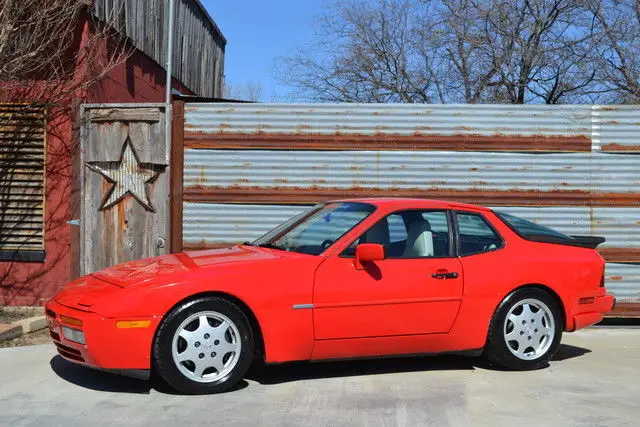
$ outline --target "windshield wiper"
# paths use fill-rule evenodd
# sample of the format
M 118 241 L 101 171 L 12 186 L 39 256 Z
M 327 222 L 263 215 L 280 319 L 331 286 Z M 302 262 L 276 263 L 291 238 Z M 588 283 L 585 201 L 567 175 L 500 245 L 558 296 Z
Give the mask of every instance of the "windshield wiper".
M 265 243 L 257 245 L 259 247 L 273 249 L 285 251 L 287 250 L 285 247 L 271 243 Z

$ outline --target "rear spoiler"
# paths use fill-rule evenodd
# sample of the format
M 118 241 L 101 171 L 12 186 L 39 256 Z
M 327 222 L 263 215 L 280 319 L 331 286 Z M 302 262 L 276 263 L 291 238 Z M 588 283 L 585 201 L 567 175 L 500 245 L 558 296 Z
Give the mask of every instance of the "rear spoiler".
M 526 239 L 533 241 L 545 243 L 551 243 L 595 249 L 599 245 L 605 242 L 606 238 L 597 236 L 589 236 L 571 235 L 569 239 L 560 237 L 544 235 L 527 235 Z
M 592 249 L 596 249 L 597 246 L 605 242 L 607 240 L 603 237 L 597 236 L 589 236 L 571 235 L 570 237 L 576 241 L 576 246 L 579 246 Z

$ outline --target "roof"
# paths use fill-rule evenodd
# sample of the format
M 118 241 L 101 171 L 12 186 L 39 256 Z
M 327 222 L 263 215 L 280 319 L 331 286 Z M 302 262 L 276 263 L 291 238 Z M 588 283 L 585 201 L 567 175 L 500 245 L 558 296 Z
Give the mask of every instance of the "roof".
M 464 203 L 447 201 L 432 199 L 400 198 L 389 197 L 391 198 L 355 198 L 336 200 L 331 201 L 334 202 L 356 202 L 373 204 L 379 207 L 393 208 L 400 207 L 414 208 L 419 207 L 434 209 L 432 208 L 447 209 L 468 209 L 475 210 L 490 211 L 491 209 L 482 206 Z

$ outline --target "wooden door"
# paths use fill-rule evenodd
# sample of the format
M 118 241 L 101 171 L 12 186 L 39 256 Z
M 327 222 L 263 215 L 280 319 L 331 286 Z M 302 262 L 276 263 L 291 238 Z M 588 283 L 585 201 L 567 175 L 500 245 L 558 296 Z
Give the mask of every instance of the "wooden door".
M 87 274 L 122 262 L 149 257 L 166 253 L 169 228 L 169 168 L 167 162 L 168 155 L 164 135 L 164 108 L 157 106 L 134 106 L 130 107 L 86 106 L 83 112 L 83 126 L 81 134 L 81 173 L 80 266 L 81 274 Z

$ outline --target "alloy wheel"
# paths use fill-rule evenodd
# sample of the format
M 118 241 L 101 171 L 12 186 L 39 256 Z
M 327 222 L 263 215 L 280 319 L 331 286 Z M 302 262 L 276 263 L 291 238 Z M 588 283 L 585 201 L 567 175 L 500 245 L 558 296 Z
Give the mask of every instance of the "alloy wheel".
M 174 362 L 182 374 L 192 380 L 202 383 L 210 383 L 225 377 L 233 370 L 239 359 L 242 345 L 238 328 L 226 315 L 213 311 L 207 311 L 194 314 L 185 319 L 176 330 L 172 342 L 172 354 Z
M 531 298 L 519 301 L 510 309 L 505 320 L 503 332 L 505 341 L 510 352 L 518 358 L 522 360 L 533 360 L 543 356 L 549 349 L 553 342 L 555 334 L 555 323 L 553 314 L 549 307 L 541 301 Z

